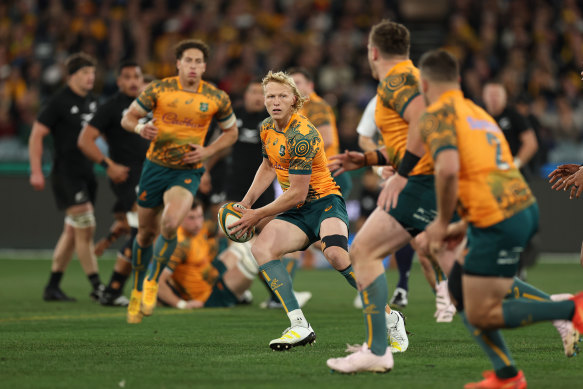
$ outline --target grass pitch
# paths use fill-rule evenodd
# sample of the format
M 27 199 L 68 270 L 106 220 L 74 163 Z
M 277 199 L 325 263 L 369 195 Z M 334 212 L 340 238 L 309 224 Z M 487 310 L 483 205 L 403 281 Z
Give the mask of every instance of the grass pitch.
M 395 369 L 387 374 L 364 374 L 348 376 L 330 372 L 325 364 L 326 358 L 344 355 L 345 343 L 363 343 L 364 327 L 361 313 L 351 306 L 355 293 L 337 272 L 329 270 L 299 270 L 294 289 L 312 291 L 313 297 L 303 310 L 318 335 L 314 346 L 299 347 L 287 352 L 272 352 L 267 343 L 279 335 L 289 324 L 283 312 L 259 309 L 258 304 L 268 295 L 262 285 L 256 281 L 252 289 L 255 299 L 253 305 L 227 309 L 206 309 L 188 312 L 161 307 L 139 325 L 125 324 L 125 309 L 104 307 L 90 301 L 88 284 L 77 261 L 73 262 L 65 275 L 62 286 L 65 291 L 79 300 L 75 303 L 44 303 L 40 297 L 48 276 L 51 262 L 44 260 L 0 260 L 0 388 L 264 388 L 462 388 L 464 383 L 479 380 L 481 371 L 490 368 L 490 364 L 477 345 L 473 343 L 459 319 L 450 324 L 434 323 L 434 298 L 423 278 L 419 266 L 415 263 L 410 280 L 409 306 L 403 311 L 407 317 L 407 328 L 411 331 L 409 351 L 395 355 Z M 568 359 L 564 356 L 559 335 L 549 322 L 503 332 L 519 368 L 524 369 L 530 388 L 583 388 L 583 355 Z M 529 272 L 529 282 L 550 293 L 573 292 L 583 289 L 583 269 L 576 264 L 557 264 L 543 263 Z M 102 280 L 108 279 L 114 261 L 100 261 Z M 397 273 L 392 269 L 388 274 L 390 291 L 395 287 Z

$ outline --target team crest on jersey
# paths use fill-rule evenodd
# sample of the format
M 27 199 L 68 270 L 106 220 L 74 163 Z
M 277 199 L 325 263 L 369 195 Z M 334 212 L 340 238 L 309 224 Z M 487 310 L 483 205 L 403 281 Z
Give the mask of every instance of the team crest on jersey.
M 279 155 L 283 157 L 285 154 L 285 146 L 283 145 L 280 146 Z
M 201 102 L 199 108 L 201 112 L 207 112 L 209 107 L 208 104 L 208 103 Z

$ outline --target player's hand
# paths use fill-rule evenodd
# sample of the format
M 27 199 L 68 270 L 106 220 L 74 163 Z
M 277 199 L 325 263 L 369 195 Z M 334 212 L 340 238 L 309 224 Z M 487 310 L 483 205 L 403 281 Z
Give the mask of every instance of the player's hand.
M 445 241 L 447 235 L 448 223 L 444 223 L 440 221 L 440 219 L 436 217 L 433 222 L 428 225 L 425 231 L 427 235 L 426 247 L 424 251 L 428 253 L 433 256 L 439 255 L 446 248 Z
M 185 310 L 186 309 L 194 309 L 203 308 L 204 304 L 202 301 L 196 300 L 190 300 L 188 301 L 187 302 Z
M 446 235 L 444 241 L 448 250 L 453 250 L 462 242 L 466 235 L 468 226 L 467 222 L 464 219 L 459 221 L 455 222 L 448 225 Z
M 154 125 L 155 120 L 151 120 L 145 124 L 143 128 L 140 132 L 140 136 L 141 136 L 146 139 L 151 141 L 152 140 L 158 135 L 158 128 Z
M 211 176 L 209 172 L 205 171 L 201 177 L 201 178 L 198 190 L 202 193 L 205 194 L 209 194 L 212 189 L 212 185 Z
M 397 205 L 399 195 L 407 183 L 408 179 L 398 174 L 394 174 L 385 182 L 382 189 L 377 201 L 377 205 L 386 211 L 396 207 Z
M 106 238 L 102 238 L 96 243 L 94 248 L 94 252 L 97 257 L 101 257 L 103 254 L 105 250 L 111 246 L 111 242 Z
M 129 175 L 129 171 L 130 171 L 129 167 L 113 162 L 111 162 L 108 166 L 106 173 L 112 181 L 113 183 L 118 184 L 126 181 Z
M 238 238 L 253 229 L 252 228 L 260 222 L 263 217 L 260 212 L 261 211 L 247 208 L 243 208 L 245 209 L 240 209 L 242 216 L 238 221 L 228 226 L 227 227 L 230 234 L 235 236 Z
M 345 150 L 344 154 L 339 154 L 332 156 L 328 159 L 328 167 L 335 177 L 341 174 L 346 171 L 355 170 L 360 168 L 364 166 L 364 154 L 360 152 L 356 151 L 351 151 Z
M 583 190 L 583 169 L 580 168 L 577 172 L 573 174 L 564 180 L 564 190 L 570 188 L 570 199 L 579 198 Z
M 44 190 L 45 184 L 45 179 L 43 174 L 42 172 L 40 173 L 31 173 L 29 180 L 30 183 L 34 190 L 39 191 L 40 191 Z
M 208 149 L 201 145 L 195 144 L 190 144 L 191 149 L 192 150 L 184 154 L 182 161 L 187 164 L 191 164 L 201 162 L 208 158 L 210 155 Z
M 549 182 L 554 184 L 551 189 L 560 190 L 564 189 L 564 179 L 574 174 L 578 171 L 581 166 L 576 164 L 564 164 L 560 165 L 548 175 Z
M 374 167 L 375 170 L 377 174 L 382 180 L 386 180 L 392 176 L 396 173 L 395 169 L 391 166 L 387 165 L 385 166 L 378 166 Z

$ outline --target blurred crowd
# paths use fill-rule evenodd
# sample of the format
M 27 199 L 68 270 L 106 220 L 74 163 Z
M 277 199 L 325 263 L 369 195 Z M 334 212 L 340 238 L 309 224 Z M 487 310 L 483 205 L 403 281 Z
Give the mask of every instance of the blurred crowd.
M 356 126 L 365 105 L 375 92 L 376 82 L 371 78 L 366 55 L 366 41 L 370 26 L 386 17 L 407 24 L 415 14 L 411 10 L 441 3 L 448 9 L 445 13 L 420 12 L 422 18 L 441 29 L 435 34 L 443 37 L 442 45 L 451 49 L 460 59 L 463 69 L 463 85 L 467 96 L 480 102 L 483 82 L 496 76 L 504 82 L 512 101 L 523 104 L 525 111 L 538 121 L 542 161 L 583 160 L 583 106 L 580 102 L 581 84 L 579 73 L 583 64 L 583 3 L 576 0 L 406 0 L 113 0 L 15 0 L 0 2 L 0 160 L 27 160 L 25 144 L 40 104 L 63 83 L 63 59 L 72 52 L 85 51 L 99 60 L 96 94 L 104 98 L 115 92 L 115 67 L 122 59 L 135 58 L 150 75 L 160 78 L 175 74 L 174 43 L 185 37 L 196 37 L 208 42 L 212 50 L 205 77 L 229 93 L 236 105 L 248 80 L 264 75 L 268 69 L 285 69 L 291 66 L 302 66 L 314 73 L 317 91 L 336 109 L 342 148 L 357 148 Z

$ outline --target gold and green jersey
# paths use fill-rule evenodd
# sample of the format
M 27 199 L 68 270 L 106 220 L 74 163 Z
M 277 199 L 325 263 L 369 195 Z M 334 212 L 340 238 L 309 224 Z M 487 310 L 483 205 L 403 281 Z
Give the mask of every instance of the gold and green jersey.
M 375 122 L 382 136 L 388 157 L 389 164 L 398 169 L 406 150 L 409 125 L 403 117 L 405 111 L 409 103 L 420 94 L 419 81 L 419 71 L 409 59 L 393 66 L 377 86 L 377 103 L 375 111 Z M 433 174 L 433 165 L 431 159 L 428 155 L 424 155 L 409 175 L 428 175 Z
M 230 128 L 236 120 L 232 110 L 230 99 L 226 93 L 207 82 L 201 80 L 198 90 L 194 92 L 184 90 L 181 85 L 178 76 L 152 82 L 140 95 L 136 101 L 145 111 L 152 111 L 154 124 L 158 129 L 158 135 L 151 143 L 146 157 L 156 164 L 177 169 L 197 169 L 202 167 L 202 163 L 186 164 L 182 162 L 185 153 L 191 150 L 190 144 L 203 144 L 213 117 L 217 120 L 221 128 Z
M 438 101 L 428 107 L 420 122 L 421 133 L 430 155 L 434 158 L 443 150 L 454 149 L 459 153 L 460 170 L 459 174 L 458 195 L 462 208 L 460 212 L 468 221 L 477 227 L 483 228 L 491 226 L 511 217 L 531 205 L 536 201 L 523 177 L 514 164 L 510 149 L 503 133 L 493 118 L 481 108 L 463 96 L 460 90 L 451 90 L 441 95 Z
M 327 160 L 321 135 L 314 126 L 305 116 L 295 113 L 291 117 L 285 128 L 281 131 L 277 129 L 272 118 L 268 118 L 263 121 L 260 134 L 262 145 L 262 151 L 263 157 L 268 159 L 275 170 L 278 181 L 283 191 L 287 191 L 290 187 L 289 176 L 293 174 L 311 174 L 308 193 L 305 202 L 309 202 L 331 194 L 341 195 L 340 188 L 334 180 L 327 166 Z

